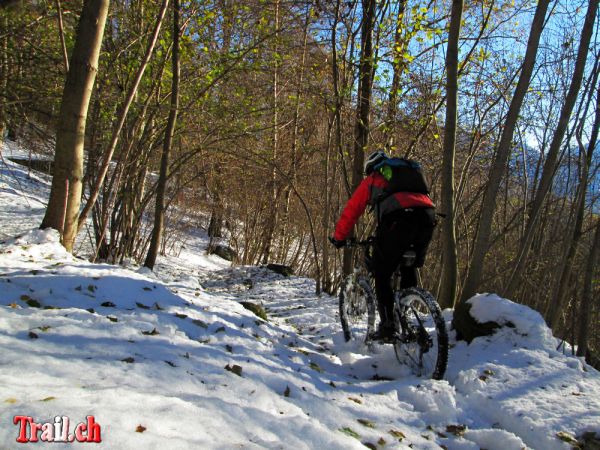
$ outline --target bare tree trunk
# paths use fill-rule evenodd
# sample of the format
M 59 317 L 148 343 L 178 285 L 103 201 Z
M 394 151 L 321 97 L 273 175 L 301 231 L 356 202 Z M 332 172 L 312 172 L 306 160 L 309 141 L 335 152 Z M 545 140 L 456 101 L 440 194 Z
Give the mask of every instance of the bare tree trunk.
M 386 115 L 386 123 L 385 132 L 387 137 L 386 140 L 387 147 L 394 150 L 394 135 L 396 120 L 396 116 L 398 108 L 397 106 L 401 75 L 405 67 L 403 55 L 406 44 L 402 39 L 403 22 L 406 5 L 406 0 L 400 0 L 398 6 L 398 11 L 396 17 L 396 26 L 394 38 L 394 43 L 392 51 L 393 59 L 393 76 L 391 88 L 388 101 L 388 107 Z
M 6 94 L 7 90 L 9 75 L 8 70 L 8 35 L 5 35 L 0 38 L 0 91 Z M 6 98 L 0 98 L 0 146 L 3 144 L 7 121 L 6 112 Z M 8 15 L 4 15 L 2 18 L 2 25 L 5 30 L 8 28 Z
M 439 302 L 442 307 L 452 307 L 456 297 L 458 277 L 457 257 L 455 227 L 454 188 L 454 164 L 457 118 L 458 90 L 458 43 L 460 34 L 463 0 L 453 0 L 452 5 L 446 62 L 447 80 L 447 103 L 443 157 L 442 180 L 442 209 L 446 215 L 443 225 L 443 246 L 444 262 Z
M 538 4 L 532 24 L 526 52 L 517 86 L 510 104 L 506 120 L 498 146 L 495 158 L 488 175 L 488 180 L 481 210 L 478 230 L 468 271 L 461 297 L 461 301 L 465 301 L 475 294 L 480 282 L 486 254 L 488 250 L 491 234 L 491 229 L 497 197 L 503 173 L 510 155 L 514 132 L 524 98 L 529 86 L 536 59 L 539 42 L 546 14 L 550 0 L 540 0 Z
M 323 163 L 324 167 L 323 188 L 323 206 L 322 226 L 323 230 L 322 243 L 322 266 L 323 290 L 327 293 L 331 294 L 331 283 L 329 263 L 329 248 L 328 239 L 330 208 L 330 197 L 331 193 L 330 186 L 330 156 L 332 141 L 333 123 L 335 119 L 334 115 L 332 115 L 328 125 L 327 142 Z
M 516 263 L 506 287 L 504 294 L 508 297 L 512 296 L 520 282 L 522 273 L 525 268 L 526 261 L 543 204 L 552 185 L 559 150 L 574 106 L 579 92 L 582 81 L 598 6 L 599 0 L 590 0 L 582 32 L 573 76 L 565 102 L 562 107 L 557 127 L 553 136 L 544 166 L 539 186 L 534 199 L 526 229 L 524 238 L 520 245 L 519 253 L 516 259 Z
M 165 205 L 165 196 L 168 178 L 169 160 L 179 107 L 179 81 L 180 77 L 179 38 L 180 7 L 179 0 L 173 0 L 173 39 L 172 62 L 172 76 L 171 99 L 170 108 L 161 158 L 161 164 L 159 178 L 157 186 L 155 212 L 154 224 L 152 236 L 144 266 L 153 270 L 159 250 L 164 227 Z
M 57 13 L 57 17 L 59 30 L 59 35 L 61 43 L 62 50 L 63 56 L 63 62 L 65 70 L 65 73 L 68 73 L 69 67 L 68 54 L 65 41 L 62 14 L 62 10 L 60 0 L 56 0 Z
M 137 92 L 138 87 L 152 55 L 168 5 L 169 0 L 163 0 L 153 32 L 152 36 L 147 46 L 145 55 L 142 61 L 126 99 L 123 105 L 117 122 L 113 130 L 110 143 L 103 156 L 99 172 L 97 177 L 90 190 L 90 195 L 79 217 L 78 224 L 78 229 L 81 229 L 85 223 L 87 216 L 97 200 L 101 187 L 108 172 L 108 169 L 114 152 L 130 106 Z
M 86 0 L 84 4 L 79 23 L 69 71 L 67 75 L 62 99 L 57 130 L 53 175 L 50 197 L 41 228 L 54 228 L 60 232 L 62 243 L 68 251 L 72 252 L 77 230 L 77 224 L 81 202 L 85 130 L 88 109 L 97 72 L 98 62 L 109 4 L 109 0 Z
M 300 112 L 300 101 L 302 97 L 307 47 L 309 22 L 310 18 L 310 9 L 307 9 L 303 33 L 303 48 L 299 73 L 298 78 L 298 85 L 296 93 L 293 126 L 291 156 L 291 166 L 289 176 L 290 184 L 296 184 L 297 166 L 298 141 Z M 282 218 L 282 229 L 281 233 L 279 255 L 278 259 L 284 264 L 287 257 L 287 249 L 286 242 L 289 218 L 289 213 L 291 188 L 286 185 L 285 193 L 283 217 Z
M 565 297 L 570 286 L 569 282 L 573 266 L 573 261 L 582 233 L 586 203 L 586 199 L 589 176 L 593 159 L 593 155 L 597 140 L 600 127 L 600 89 L 596 89 L 596 106 L 594 122 L 589 142 L 586 150 L 581 137 L 585 120 L 585 114 L 582 118 L 582 122 L 577 131 L 577 139 L 579 146 L 582 162 L 581 173 L 575 207 L 575 222 L 572 232 L 566 237 L 567 247 L 566 254 L 560 261 L 558 273 L 558 284 L 553 290 L 553 294 L 547 309 L 546 317 L 549 326 L 553 329 L 557 327 L 560 316 L 559 314 L 565 302 Z M 590 95 L 590 99 L 593 95 L 593 89 Z
M 273 134 L 272 151 L 273 165 L 269 187 L 269 191 L 270 197 L 269 201 L 272 212 L 268 216 L 266 228 L 264 248 L 262 258 L 262 264 L 268 263 L 272 250 L 273 238 L 278 220 L 278 196 L 276 166 L 277 162 L 279 138 L 278 119 L 279 121 L 278 111 L 279 107 L 278 100 L 279 90 L 278 92 L 279 68 L 278 41 L 279 29 L 279 16 L 280 0 L 275 0 L 275 29 L 273 58 L 274 62 L 273 77 Z
M 340 79 L 337 52 L 337 26 L 339 22 L 340 12 L 340 4 L 341 0 L 336 0 L 334 23 L 331 32 L 332 58 L 332 75 L 335 113 L 336 139 L 336 145 L 343 170 L 342 173 L 345 189 L 348 195 L 352 194 L 351 187 L 347 176 L 348 172 L 346 168 L 344 157 L 342 134 L 342 119 L 341 115 L 342 103 L 342 96 L 340 90 L 339 83 Z
M 364 152 L 368 149 L 372 86 L 373 76 L 373 48 L 372 41 L 375 18 L 376 0 L 362 0 L 362 9 L 361 52 L 359 71 L 359 89 L 356 114 L 354 152 L 352 178 L 352 187 L 354 191 L 362 181 L 363 175 Z M 343 266 L 345 275 L 351 273 L 353 256 L 352 252 L 345 249 L 343 256 Z
M 588 257 L 586 266 L 583 295 L 581 302 L 581 307 L 578 320 L 580 325 L 577 342 L 578 346 L 577 351 L 577 356 L 586 356 L 587 352 L 590 326 L 592 318 L 592 308 L 594 303 L 598 304 L 598 297 L 594 298 L 594 273 L 598 267 L 600 252 L 600 219 L 597 220 L 595 234 L 593 244 Z

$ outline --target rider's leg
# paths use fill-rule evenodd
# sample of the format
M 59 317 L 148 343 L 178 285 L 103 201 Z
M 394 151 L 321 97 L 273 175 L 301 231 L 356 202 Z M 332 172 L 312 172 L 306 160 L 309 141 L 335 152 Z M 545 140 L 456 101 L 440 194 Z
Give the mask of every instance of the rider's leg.
M 391 277 L 394 271 L 389 269 L 389 265 L 382 264 L 374 270 L 375 285 L 378 304 L 378 309 L 380 317 L 382 323 L 391 324 L 392 320 L 393 300 L 393 291 L 391 285 Z
M 415 267 L 402 267 L 400 270 L 401 275 L 400 286 L 401 289 L 406 289 L 412 287 L 417 287 L 417 271 Z
M 417 210 L 415 217 L 417 225 L 417 231 L 415 235 L 415 240 L 414 245 L 416 256 L 414 267 L 422 267 L 424 263 L 428 247 L 431 240 L 436 223 L 436 218 L 434 208 L 426 208 L 428 209 Z M 416 277 L 415 279 L 415 287 L 416 285 Z
M 399 263 L 401 256 L 399 249 L 404 248 L 405 244 L 405 235 L 398 232 L 397 223 L 387 223 L 383 222 L 380 226 L 377 232 L 377 242 L 374 248 L 372 260 L 379 314 L 381 319 L 379 328 L 375 334 L 374 339 L 384 339 L 393 337 L 393 299 L 394 295 L 391 283 L 391 278 Z

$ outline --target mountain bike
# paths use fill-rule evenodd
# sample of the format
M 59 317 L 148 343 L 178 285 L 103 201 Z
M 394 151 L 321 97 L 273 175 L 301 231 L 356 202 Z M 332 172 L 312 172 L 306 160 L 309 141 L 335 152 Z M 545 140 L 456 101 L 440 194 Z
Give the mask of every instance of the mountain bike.
M 447 366 L 448 354 L 448 336 L 441 310 L 434 297 L 426 290 L 415 287 L 399 289 L 400 272 L 398 268 L 391 279 L 394 290 L 394 300 L 393 311 L 394 333 L 392 340 L 396 357 L 399 362 L 409 366 L 415 375 L 439 380 L 443 378 Z M 346 247 L 359 247 L 363 254 L 353 271 L 343 282 L 339 296 L 340 319 L 345 340 L 362 340 L 370 349 L 374 343 L 372 338 L 375 328 L 377 306 L 372 265 L 372 251 L 375 241 L 374 236 L 362 241 L 346 240 Z M 412 249 L 403 253 L 399 267 L 409 267 L 415 264 L 416 254 Z

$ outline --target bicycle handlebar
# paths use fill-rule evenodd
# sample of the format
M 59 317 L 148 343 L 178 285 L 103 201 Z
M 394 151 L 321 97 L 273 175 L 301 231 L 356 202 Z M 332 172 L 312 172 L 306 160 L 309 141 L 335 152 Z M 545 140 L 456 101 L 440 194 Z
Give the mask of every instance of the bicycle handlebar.
M 344 246 L 347 247 L 351 248 L 356 247 L 365 247 L 373 245 L 375 241 L 375 236 L 371 236 L 364 240 L 358 241 L 357 242 L 356 238 L 351 238 L 346 240 Z

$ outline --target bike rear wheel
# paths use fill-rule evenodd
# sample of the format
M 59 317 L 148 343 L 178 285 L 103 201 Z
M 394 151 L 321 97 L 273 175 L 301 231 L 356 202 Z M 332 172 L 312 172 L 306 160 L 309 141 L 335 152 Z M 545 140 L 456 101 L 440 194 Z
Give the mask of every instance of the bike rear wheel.
M 442 379 L 446 370 L 448 358 L 448 337 L 444 319 L 438 304 L 430 293 L 417 287 L 406 289 L 398 293 L 394 305 L 394 322 L 396 333 L 394 340 L 394 348 L 398 361 L 409 366 L 415 375 L 434 379 Z
M 344 281 L 341 288 L 339 296 L 339 305 L 340 319 L 343 331 L 345 341 L 347 342 L 353 339 L 358 340 L 362 340 L 367 344 L 373 332 L 375 320 L 375 299 L 371 279 L 367 276 L 359 274 L 350 274 Z

